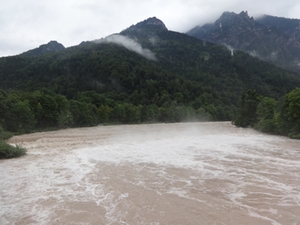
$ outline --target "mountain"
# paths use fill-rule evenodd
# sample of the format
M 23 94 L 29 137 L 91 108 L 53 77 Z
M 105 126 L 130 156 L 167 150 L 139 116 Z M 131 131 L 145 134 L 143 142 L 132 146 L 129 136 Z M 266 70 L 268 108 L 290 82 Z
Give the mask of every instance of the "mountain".
M 138 38 L 139 43 L 145 45 L 149 44 L 149 40 L 151 40 L 153 44 L 154 41 L 155 43 L 155 39 L 158 33 L 168 32 L 168 30 L 165 24 L 159 19 L 155 17 L 151 17 L 134 25 L 132 25 L 128 28 L 120 32 L 120 35 L 123 35 L 133 39 Z
M 168 30 L 162 21 L 153 17 L 147 19 L 120 32 L 98 40 L 85 42 L 79 45 L 53 52 L 44 53 L 35 57 L 29 57 L 25 54 L 9 57 L 0 58 L 0 88 L 8 93 L 14 90 L 29 92 L 41 92 L 50 95 L 54 93 L 64 96 L 74 104 L 74 111 L 78 113 L 86 111 L 78 109 L 86 104 L 95 105 L 91 109 L 95 112 L 103 110 L 107 105 L 107 110 L 114 122 L 127 122 L 125 118 L 118 120 L 118 113 L 125 115 L 133 115 L 130 110 L 145 110 L 138 116 L 149 114 L 154 115 L 160 121 L 183 121 L 180 115 L 191 116 L 200 114 L 215 120 L 231 120 L 235 114 L 241 93 L 249 89 L 256 90 L 258 94 L 278 99 L 288 91 L 300 85 L 300 77 L 296 74 L 267 63 L 240 51 L 231 52 L 227 47 L 203 41 L 188 35 Z M 37 100 L 29 99 L 30 106 L 36 111 L 52 106 L 59 106 L 61 102 L 53 103 L 50 98 L 44 99 L 45 107 Z M 143 118 L 139 121 L 148 121 Z M 221 25 L 226 27 L 226 22 Z
M 298 42 L 300 42 L 300 20 L 298 19 L 290 19 L 279 17 L 272 16 L 268 15 L 264 15 L 256 19 L 256 21 L 268 28 L 274 27 L 288 35 L 294 39 Z
M 151 31 L 163 30 L 166 31 L 168 30 L 164 23 L 162 21 L 155 17 L 150 17 L 150 18 L 131 26 L 120 33 L 125 35 L 131 33 L 143 33 Z
M 218 20 L 216 20 L 214 24 L 207 24 L 203 27 L 197 27 L 186 33 L 192 36 L 209 41 L 220 44 L 227 44 L 231 46 L 239 49 L 243 49 L 247 47 L 251 43 L 263 34 L 263 27 L 252 18 L 248 16 L 247 12 L 241 12 L 240 14 L 236 14 L 232 12 L 224 12 Z
M 46 53 L 52 52 L 56 52 L 64 50 L 65 48 L 64 46 L 56 41 L 50 41 L 49 43 L 45 44 L 42 45 L 37 48 L 30 50 L 21 54 L 21 55 L 26 56 L 39 56 Z
M 238 14 L 231 12 L 224 12 L 219 19 L 212 24 L 206 24 L 203 26 L 197 26 L 189 31 L 188 30 L 187 34 L 201 39 L 219 44 L 223 44 L 227 45 L 231 48 L 245 51 L 256 57 L 284 68 L 300 73 L 300 20 L 281 18 L 269 16 L 263 16 L 257 19 L 250 17 L 247 12 L 242 11 L 242 12 Z

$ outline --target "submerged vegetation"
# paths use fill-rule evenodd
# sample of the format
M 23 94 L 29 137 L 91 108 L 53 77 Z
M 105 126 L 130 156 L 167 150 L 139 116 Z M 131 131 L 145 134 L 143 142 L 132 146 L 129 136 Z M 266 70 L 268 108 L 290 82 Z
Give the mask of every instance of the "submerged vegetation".
M 26 149 L 21 147 L 17 145 L 18 146 L 13 146 L 8 144 L 1 140 L 0 141 L 0 159 L 6 159 L 18 157 L 22 156 L 26 154 Z
M 2 127 L 0 125 L 0 159 L 5 159 L 18 157 L 26 154 L 26 149 L 19 146 L 13 146 L 6 143 L 5 140 L 6 139 L 10 138 L 13 134 L 10 132 L 4 131 Z

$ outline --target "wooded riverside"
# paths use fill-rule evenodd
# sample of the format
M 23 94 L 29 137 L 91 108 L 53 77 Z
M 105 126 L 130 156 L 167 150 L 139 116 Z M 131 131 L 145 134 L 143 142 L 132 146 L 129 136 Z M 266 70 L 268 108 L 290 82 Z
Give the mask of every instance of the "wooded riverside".
M 94 126 L 100 124 L 117 124 L 196 121 L 233 121 L 238 126 L 252 126 L 263 131 L 286 134 L 292 137 L 299 137 L 299 99 L 300 75 L 274 66 L 240 51 L 230 51 L 227 47 L 203 41 L 185 34 L 169 31 L 157 18 L 150 18 L 115 35 L 92 42 L 84 42 L 77 46 L 65 48 L 56 42 L 50 42 L 48 48 L 54 48 L 56 44 L 58 50 L 46 52 L 47 45 L 24 53 L 20 55 L 0 58 L 0 124 L 2 133 L 7 131 L 16 134 L 72 127 Z
M 277 101 L 273 98 L 260 96 L 254 90 L 249 90 L 242 95 L 240 102 L 240 107 L 238 110 L 237 115 L 234 121 L 234 125 L 241 127 L 253 127 L 258 130 L 269 133 L 285 135 L 294 138 L 300 139 L 300 88 L 297 88 L 292 91 L 288 93 Z

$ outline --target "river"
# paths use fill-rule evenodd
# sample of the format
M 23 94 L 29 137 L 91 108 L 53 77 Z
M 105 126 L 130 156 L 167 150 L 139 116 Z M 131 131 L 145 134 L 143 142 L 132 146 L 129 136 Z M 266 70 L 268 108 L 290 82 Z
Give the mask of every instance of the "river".
M 78 128 L 16 136 L 8 141 L 13 144 L 18 144 L 28 149 L 27 155 L 20 158 L 0 161 L 1 180 L 0 185 L 0 225 L 13 224 L 17 225 L 34 224 L 65 224 L 150 225 L 200 225 L 238 225 L 242 224 L 291 225 L 300 225 L 300 141 L 278 136 L 263 134 L 252 129 L 236 128 L 229 122 L 204 122 L 202 123 L 190 123 L 102 126 L 87 128 Z

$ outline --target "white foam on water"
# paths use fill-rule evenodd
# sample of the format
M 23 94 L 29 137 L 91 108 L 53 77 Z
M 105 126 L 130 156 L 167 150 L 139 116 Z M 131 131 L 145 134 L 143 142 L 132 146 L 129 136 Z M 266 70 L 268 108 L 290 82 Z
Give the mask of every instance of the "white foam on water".
M 0 207 L 0 224 L 11 224 L 11 221 L 17 221 L 28 216 L 39 224 L 50 224 L 56 210 L 67 209 L 59 204 L 67 202 L 94 202 L 96 206 L 102 206 L 105 210 L 105 218 L 106 224 L 126 224 L 126 218 L 134 205 L 130 192 L 110 188 L 108 181 L 112 179 L 110 173 L 102 174 L 98 171 L 99 165 L 110 165 L 116 168 L 129 167 L 135 173 L 127 178 L 122 170 L 119 179 L 126 184 L 154 192 L 159 196 L 170 194 L 202 204 L 213 211 L 218 201 L 220 209 L 225 206 L 233 205 L 245 212 L 251 217 L 276 225 L 282 224 L 280 220 L 286 216 L 280 207 L 293 207 L 296 213 L 291 213 L 289 221 L 295 221 L 300 213 L 300 150 L 288 146 L 290 142 L 296 142 L 286 138 L 262 134 L 249 129 L 232 128 L 229 124 L 219 123 L 198 123 L 194 124 L 156 125 L 162 128 L 155 132 L 143 130 L 137 133 L 129 134 L 122 130 L 110 140 L 106 140 L 97 146 L 91 147 L 83 147 L 64 152 L 54 149 L 49 149 L 48 153 L 36 151 L 23 158 L 0 162 L 1 175 L 0 194 L 0 200 L 3 207 Z M 132 127 L 113 127 L 114 131 L 120 129 L 128 129 Z M 149 221 L 142 224 L 161 224 L 154 221 Z
M 285 156 L 289 154 L 292 158 L 282 158 L 275 154 L 283 149 L 271 144 L 274 141 L 280 141 L 281 137 L 264 135 L 257 133 L 243 135 L 241 136 L 229 134 L 219 134 L 199 135 L 199 133 L 179 133 L 175 136 L 157 140 L 131 140 L 120 143 L 114 143 L 109 145 L 90 148 L 81 149 L 77 151 L 79 157 L 85 159 L 92 159 L 101 162 L 112 163 L 117 165 L 125 163 L 130 163 L 136 165 L 142 163 L 148 163 L 155 164 L 161 167 L 171 167 L 182 168 L 199 172 L 200 179 L 204 180 L 209 179 L 228 180 L 234 183 L 225 188 L 219 191 L 227 195 L 228 199 L 235 204 L 248 210 L 253 210 L 255 208 L 243 203 L 247 194 L 242 190 L 248 187 L 254 186 L 268 190 L 280 192 L 282 194 L 276 195 L 265 193 L 270 198 L 278 199 L 277 204 L 281 205 L 281 201 L 287 202 L 287 198 L 296 207 L 299 203 L 299 185 L 285 183 L 275 178 L 288 174 L 290 169 L 295 168 L 299 169 L 299 162 L 294 157 L 299 157 L 299 152 L 285 150 Z M 175 194 L 181 197 L 190 198 L 185 188 L 172 187 L 165 192 Z M 260 216 L 259 218 L 270 221 L 274 224 L 280 224 L 264 216 Z M 250 216 L 258 217 L 258 214 L 251 211 Z
M 249 215 L 253 217 L 259 218 L 263 220 L 265 220 L 271 222 L 272 225 L 283 225 L 280 223 L 276 222 L 276 221 L 271 219 L 268 217 L 262 216 L 255 212 L 249 212 Z

